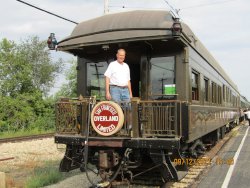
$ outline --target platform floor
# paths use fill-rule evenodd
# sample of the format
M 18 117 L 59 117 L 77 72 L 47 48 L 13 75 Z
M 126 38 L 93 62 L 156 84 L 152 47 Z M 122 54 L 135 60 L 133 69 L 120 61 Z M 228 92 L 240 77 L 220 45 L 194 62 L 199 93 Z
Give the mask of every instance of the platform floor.
M 205 173 L 203 175 L 198 186 L 200 188 L 227 188 L 225 187 L 232 188 L 250 188 L 250 134 L 248 122 L 244 122 L 239 128 L 235 135 L 233 135 L 231 139 L 225 144 L 221 150 L 214 159 L 212 164 L 209 170 Z

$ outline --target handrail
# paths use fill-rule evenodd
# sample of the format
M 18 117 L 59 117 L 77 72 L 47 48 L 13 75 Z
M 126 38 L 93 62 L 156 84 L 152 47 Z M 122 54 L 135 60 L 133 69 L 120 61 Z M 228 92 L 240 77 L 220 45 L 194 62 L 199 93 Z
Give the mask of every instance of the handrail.
M 181 114 L 177 112 L 179 107 L 180 109 L 181 101 L 177 101 L 175 100 L 173 101 L 140 101 L 141 108 L 141 112 L 140 123 L 143 128 L 142 129 L 142 137 L 174 137 L 180 134 L 181 130 L 180 123 L 181 125 Z
M 133 98 L 131 102 L 125 105 L 121 104 L 124 114 L 125 119 L 123 128 L 117 133 L 112 136 L 133 137 L 174 137 L 182 134 L 181 121 L 181 106 L 184 101 L 176 100 L 152 100 L 144 101 L 137 98 Z M 89 100 L 70 100 L 66 101 L 64 100 L 56 103 L 56 122 L 57 132 L 61 133 L 70 134 L 79 134 L 84 135 L 86 124 L 87 119 L 89 118 L 86 112 L 87 112 L 88 105 Z M 97 133 L 90 129 L 90 136 L 97 136 Z

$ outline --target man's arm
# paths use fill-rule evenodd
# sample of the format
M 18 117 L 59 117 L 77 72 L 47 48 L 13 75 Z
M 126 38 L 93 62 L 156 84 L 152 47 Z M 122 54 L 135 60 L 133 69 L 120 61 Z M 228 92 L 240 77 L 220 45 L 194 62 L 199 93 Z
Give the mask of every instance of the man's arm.
M 106 98 L 107 100 L 111 100 L 111 97 L 109 89 L 110 82 L 110 78 L 106 76 L 105 79 L 106 93 Z
M 128 88 L 130 96 L 131 99 L 133 97 L 132 92 L 131 85 L 131 81 L 129 79 L 128 84 Z

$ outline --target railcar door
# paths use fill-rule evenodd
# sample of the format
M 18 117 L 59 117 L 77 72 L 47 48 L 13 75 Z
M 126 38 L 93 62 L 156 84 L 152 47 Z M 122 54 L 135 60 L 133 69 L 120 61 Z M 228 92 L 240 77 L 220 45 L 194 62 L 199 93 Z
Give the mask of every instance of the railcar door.
M 140 74 L 141 76 L 140 69 L 140 65 L 141 51 L 137 49 L 141 49 L 139 47 L 135 45 L 133 47 L 131 44 L 131 47 L 126 49 L 125 47 L 126 52 L 126 56 L 125 61 L 128 65 L 130 69 L 131 85 L 132 89 L 133 97 L 141 97 L 141 86 L 140 88 L 141 83 L 141 79 Z

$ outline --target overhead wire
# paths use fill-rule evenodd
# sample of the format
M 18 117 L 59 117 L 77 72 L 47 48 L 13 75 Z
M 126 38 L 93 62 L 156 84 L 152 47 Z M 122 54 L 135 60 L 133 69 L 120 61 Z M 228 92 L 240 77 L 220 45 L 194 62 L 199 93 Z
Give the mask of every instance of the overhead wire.
M 238 1 L 236 0 L 228 0 L 224 1 L 217 1 L 209 3 L 205 3 L 203 4 L 197 5 L 186 7 L 181 8 L 180 10 L 194 8 L 202 7 L 206 6 L 210 6 L 218 4 L 226 3 L 232 1 Z
M 24 1 L 20 0 L 15 0 L 19 2 L 27 5 L 34 8 L 47 13 L 59 18 L 70 22 L 75 24 L 79 24 L 76 22 L 71 20 L 58 15 L 54 13 L 50 12 L 46 10 L 33 5 Z
M 118 6 L 120 5 L 110 5 L 109 8 L 116 8 L 131 9 L 147 9 L 162 10 L 166 10 L 163 8 L 152 8 L 138 7 L 128 6 L 122 5 Z
M 217 1 L 209 3 L 196 5 L 187 7 L 179 8 L 181 9 L 176 9 L 166 0 L 163 1 L 178 15 L 179 11 L 185 9 L 197 8 L 198 7 L 210 6 L 218 4 L 226 3 L 232 1 L 236 1 L 238 0 L 233 0 Z M 117 5 L 109 5 L 110 8 L 115 8 L 132 9 L 149 9 L 162 10 L 165 8 L 154 8 L 138 7 L 129 6 L 119 5 L 121 6 Z

